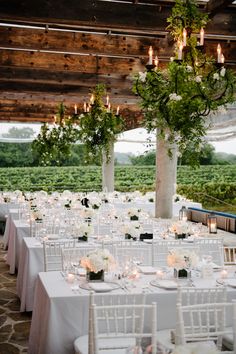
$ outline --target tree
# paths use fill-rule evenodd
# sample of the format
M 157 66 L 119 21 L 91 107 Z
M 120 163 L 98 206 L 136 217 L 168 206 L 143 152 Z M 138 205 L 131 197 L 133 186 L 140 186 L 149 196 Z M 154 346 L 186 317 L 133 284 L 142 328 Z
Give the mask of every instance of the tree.
M 9 129 L 7 133 L 2 134 L 3 137 L 6 138 L 24 139 L 28 139 L 33 138 L 35 133 L 33 129 L 29 127 L 17 128 L 18 127 L 13 127 Z

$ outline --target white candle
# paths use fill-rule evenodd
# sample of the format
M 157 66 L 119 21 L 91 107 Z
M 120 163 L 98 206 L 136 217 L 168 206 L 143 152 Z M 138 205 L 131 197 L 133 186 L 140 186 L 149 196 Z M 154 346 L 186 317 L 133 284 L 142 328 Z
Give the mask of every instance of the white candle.
M 154 64 L 156 69 L 158 68 L 159 61 L 157 55 L 154 60 Z
M 90 104 L 94 104 L 94 95 L 92 94 L 90 98 Z
M 119 115 L 119 109 L 120 109 L 118 105 L 117 108 L 116 115 Z
M 55 114 L 54 117 L 54 124 L 56 124 L 57 118 Z
M 87 112 L 87 105 L 85 101 L 83 106 L 84 108 L 84 112 Z
M 201 28 L 200 33 L 200 45 L 203 46 L 204 44 L 204 30 L 205 29 Z
M 70 273 L 68 273 L 67 278 L 68 283 L 73 283 L 75 279 L 75 275 Z
M 223 54 L 221 54 L 221 63 L 224 63 L 225 59 Z
M 178 51 L 178 60 L 182 60 L 182 56 L 183 44 L 182 42 L 179 42 Z
M 107 112 L 110 112 L 111 108 L 111 106 L 110 102 L 108 103 Z
M 187 32 L 185 28 L 183 31 L 183 46 L 186 46 L 187 36 Z
M 222 279 L 226 279 L 228 277 L 228 273 L 227 270 L 223 269 L 221 272 L 221 277 Z
M 148 64 L 151 65 L 153 64 L 153 50 L 151 45 L 149 48 L 148 55 L 149 53 L 149 60 Z
M 77 105 L 75 103 L 74 107 L 74 111 L 76 115 L 77 113 Z
M 106 100 L 106 104 L 108 107 L 109 103 L 109 96 L 107 94 Z
M 217 46 L 217 62 L 220 63 L 221 61 L 221 47 L 219 43 Z
M 157 278 L 159 279 L 163 279 L 163 274 L 164 276 L 163 271 L 159 270 L 158 270 L 156 273 Z

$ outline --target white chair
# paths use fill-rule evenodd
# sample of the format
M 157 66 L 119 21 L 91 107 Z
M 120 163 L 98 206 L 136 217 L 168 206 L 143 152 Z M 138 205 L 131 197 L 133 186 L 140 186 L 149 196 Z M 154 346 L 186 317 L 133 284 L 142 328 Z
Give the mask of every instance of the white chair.
M 181 242 L 180 240 L 175 240 L 171 241 L 167 240 L 153 240 L 152 245 L 152 266 L 157 267 L 162 267 L 167 265 L 167 263 L 168 247 L 170 247 L 175 248 L 179 246 Z
M 113 244 L 114 256 L 115 258 L 120 264 L 125 265 L 126 262 L 130 262 L 130 261 L 137 264 L 147 265 L 151 265 L 151 245 L 149 244 L 141 243 L 134 241 L 128 242 L 130 241 L 124 241 L 119 243 Z
M 187 342 L 212 342 L 216 343 L 216 347 L 220 352 L 222 349 L 222 339 L 223 335 L 228 333 L 228 330 L 226 326 L 226 316 L 231 315 L 234 328 L 233 332 L 235 348 L 234 354 L 236 353 L 236 304 L 232 303 L 210 303 L 190 305 L 184 306 L 179 303 L 177 306 L 177 322 L 176 341 L 176 345 L 186 345 Z
M 205 238 L 203 239 L 195 239 L 194 244 L 198 246 L 199 248 L 199 257 L 201 258 L 205 255 L 209 255 L 212 257 L 212 261 L 217 265 L 219 266 L 223 266 L 224 264 L 223 245 L 223 238 L 219 239 L 220 238 Z
M 179 286 L 177 292 L 177 303 L 187 306 L 192 305 L 198 304 L 215 303 L 226 302 L 227 294 L 226 287 L 203 288 L 187 287 L 183 287 Z M 175 328 L 157 331 L 157 338 L 160 343 L 166 348 L 170 350 L 174 349 L 175 345 L 176 337 L 176 325 Z
M 61 252 L 63 248 L 71 248 L 75 247 L 75 240 L 67 240 L 65 241 L 44 241 L 43 243 L 44 263 L 44 271 L 51 271 L 62 270 L 62 259 Z
M 235 265 L 236 263 L 236 246 L 224 246 L 224 265 Z
M 75 354 L 117 354 L 125 354 L 127 348 L 142 345 L 142 339 L 151 337 L 152 353 L 156 354 L 156 303 L 149 305 L 145 305 L 144 302 L 137 304 L 128 303 L 107 305 L 96 305 L 92 295 L 90 295 L 89 331 L 89 336 L 82 336 L 75 340 L 74 345 Z M 145 323 L 145 318 L 150 320 Z
M 71 247 L 62 248 L 61 251 L 61 257 L 62 269 L 63 271 L 68 270 L 73 272 L 79 267 L 80 263 L 80 259 L 85 256 L 90 252 L 94 251 L 94 246 L 80 246 L 82 247 L 77 247 L 69 248 Z

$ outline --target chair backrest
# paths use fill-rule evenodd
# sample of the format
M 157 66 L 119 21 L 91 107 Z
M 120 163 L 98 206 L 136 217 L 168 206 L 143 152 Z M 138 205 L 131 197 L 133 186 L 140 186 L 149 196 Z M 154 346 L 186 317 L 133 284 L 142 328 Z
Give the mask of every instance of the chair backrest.
M 199 256 L 201 259 L 204 255 L 208 255 L 212 256 L 212 261 L 216 264 L 220 266 L 224 266 L 223 244 L 223 238 L 219 239 L 220 238 L 206 238 L 202 239 L 195 239 L 195 244 L 198 245 L 199 249 Z
M 151 245 L 149 244 L 141 243 L 134 241 L 128 242 L 124 241 L 120 243 L 113 244 L 113 250 L 114 254 L 113 255 L 117 261 L 121 264 L 125 265 L 126 262 L 130 262 L 130 261 L 137 264 L 147 265 L 151 265 L 151 261 L 152 257 L 151 256 L 152 252 Z
M 99 354 L 101 350 L 106 349 L 111 353 L 113 349 L 123 349 L 127 348 L 127 343 L 126 339 L 133 338 L 135 339 L 135 345 L 141 345 L 141 340 L 144 338 L 151 337 L 152 353 L 156 354 L 156 303 L 152 303 L 151 305 L 140 304 L 133 305 L 129 304 L 121 305 L 111 305 L 99 306 L 95 304 L 91 305 L 93 325 L 93 346 L 94 354 Z M 145 316 L 150 319 L 147 323 L 144 320 Z M 150 328 L 145 328 L 144 324 L 150 324 Z M 118 347 L 113 343 L 119 341 Z
M 43 242 L 44 260 L 44 271 L 49 271 L 62 270 L 62 257 L 61 255 L 62 249 L 67 248 L 71 248 L 75 247 L 75 240 L 68 240 L 64 241 L 45 241 Z
M 236 246 L 224 246 L 224 265 L 235 265 L 236 263 Z
M 123 305 L 130 306 L 139 305 L 143 306 L 145 303 L 146 295 L 144 292 L 140 294 L 122 294 L 122 296 L 110 296 L 110 294 L 103 294 L 103 296 L 98 296 L 100 297 L 95 296 L 93 291 L 90 292 L 89 307 L 89 328 L 88 347 L 89 349 L 88 354 L 95 354 L 94 347 L 94 324 L 93 309 L 93 305 L 95 304 L 100 307 L 107 306 L 114 307 L 112 306 Z
M 62 248 L 61 251 L 61 258 L 62 268 L 64 271 L 66 270 L 74 272 L 77 272 L 74 270 L 78 269 L 80 263 L 80 259 L 85 256 L 92 251 L 94 251 L 94 246 L 83 246 L 79 247 L 75 247 L 69 248 L 71 247 Z
M 222 346 L 222 338 L 224 334 L 232 333 L 232 330 L 226 329 L 226 314 L 231 316 L 234 328 L 235 328 L 236 318 L 236 305 L 232 303 L 210 303 L 190 305 L 184 306 L 179 303 L 177 305 L 176 341 L 176 345 L 184 345 L 188 342 L 198 342 L 215 341 L 218 349 L 221 350 Z M 236 354 L 236 340 L 234 337 L 235 349 Z M 235 338 L 236 336 L 235 331 L 233 331 Z
M 152 266 L 157 267 L 157 266 L 162 267 L 167 265 L 167 257 L 169 249 L 170 248 L 175 248 L 180 246 L 181 244 L 181 240 L 170 240 L 172 241 L 166 240 L 153 240 L 152 245 Z
M 183 304 L 188 306 L 191 305 L 209 303 L 213 303 L 226 302 L 227 300 L 227 293 L 226 288 L 225 286 L 219 287 L 203 288 L 183 287 L 179 286 L 181 287 L 178 287 L 177 296 L 177 303 Z

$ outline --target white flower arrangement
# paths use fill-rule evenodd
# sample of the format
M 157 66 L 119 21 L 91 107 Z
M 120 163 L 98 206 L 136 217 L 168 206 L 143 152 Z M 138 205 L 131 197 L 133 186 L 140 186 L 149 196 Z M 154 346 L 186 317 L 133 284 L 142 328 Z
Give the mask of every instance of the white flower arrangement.
M 121 228 L 121 232 L 125 235 L 129 235 L 133 238 L 138 238 L 142 232 L 143 230 L 139 222 L 133 221 L 135 222 L 129 223 L 124 223 Z
M 198 343 L 194 345 L 193 346 L 193 343 L 189 344 L 176 346 L 174 350 L 173 349 L 172 354 L 214 354 L 218 354 L 220 353 L 215 346 L 210 343 L 209 344 L 205 343 Z
M 181 220 L 175 223 L 170 227 L 170 231 L 173 233 L 178 234 L 176 235 L 188 234 L 188 235 L 193 233 L 192 229 L 191 224 L 186 222 L 187 221 L 181 221 Z
M 79 236 L 90 236 L 94 231 L 93 225 L 92 227 L 91 224 L 86 223 L 82 223 L 76 226 L 76 231 Z
M 35 210 L 32 212 L 32 216 L 34 220 L 42 220 L 43 219 L 43 215 L 39 210 Z
M 215 80 L 219 80 L 220 77 L 218 73 L 214 73 L 213 78 Z
M 114 269 L 116 265 L 115 259 L 114 258 L 107 249 L 96 249 L 88 254 L 88 255 L 81 258 L 80 263 L 82 267 L 89 271 L 96 273 L 102 270 L 107 271 Z
M 141 213 L 141 209 L 135 208 L 129 208 L 127 211 L 127 213 L 129 217 L 133 217 L 134 216 L 139 217 L 140 213 Z
M 99 209 L 99 208 L 101 205 L 101 200 L 97 197 L 94 196 L 89 198 L 89 203 L 92 207 L 94 209 Z
M 169 251 L 169 253 L 167 257 L 167 262 L 168 266 L 174 268 L 178 270 L 182 269 L 186 269 L 196 267 L 199 261 L 199 258 L 195 252 L 187 249 L 177 248 L 178 249 L 173 249 Z

